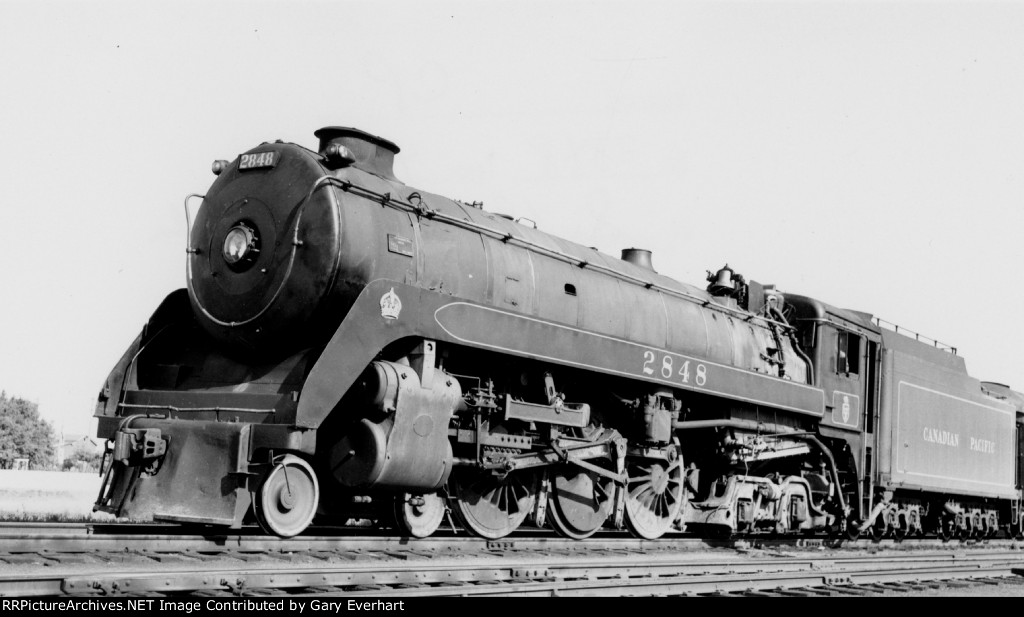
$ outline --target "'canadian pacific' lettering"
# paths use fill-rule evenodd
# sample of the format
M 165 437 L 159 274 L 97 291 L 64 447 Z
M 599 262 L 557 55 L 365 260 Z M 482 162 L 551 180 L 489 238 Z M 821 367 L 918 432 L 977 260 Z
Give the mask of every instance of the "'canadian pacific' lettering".
M 923 428 L 923 437 L 925 441 L 952 447 L 959 447 L 959 434 L 949 431 L 931 428 Z
M 970 437 L 970 448 L 971 450 L 989 454 L 995 454 L 995 442 L 987 440 Z
M 928 442 L 953 447 L 959 447 L 960 435 L 950 431 L 926 427 L 923 430 L 923 439 Z M 989 454 L 995 454 L 995 441 L 971 437 L 969 437 L 969 450 Z

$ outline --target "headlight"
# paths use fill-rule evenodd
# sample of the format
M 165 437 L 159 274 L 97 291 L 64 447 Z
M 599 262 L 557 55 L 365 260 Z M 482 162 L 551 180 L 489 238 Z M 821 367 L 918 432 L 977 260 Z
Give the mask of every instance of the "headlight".
M 258 236 L 254 228 L 244 222 L 240 222 L 229 230 L 225 237 L 222 251 L 224 260 L 233 270 L 240 271 L 246 269 L 254 263 L 259 252 Z

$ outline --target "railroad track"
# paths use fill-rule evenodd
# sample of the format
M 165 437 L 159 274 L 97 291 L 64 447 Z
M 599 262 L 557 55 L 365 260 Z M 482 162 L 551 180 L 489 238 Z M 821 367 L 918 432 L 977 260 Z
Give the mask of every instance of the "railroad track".
M 441 558 L 418 560 L 379 560 L 324 563 L 319 565 L 262 564 L 258 567 L 193 564 L 184 569 L 135 568 L 111 572 L 103 568 L 63 574 L 38 573 L 0 577 L 0 596 L 100 595 L 244 595 L 287 594 L 294 597 L 334 594 L 356 597 L 491 596 L 684 595 L 742 593 L 750 595 L 792 593 L 823 595 L 863 595 L 888 590 L 913 590 L 938 581 L 994 581 L 1011 576 L 1024 562 L 1019 552 L 970 555 L 942 554 L 890 556 L 829 556 L 825 557 L 698 559 L 669 555 L 580 555 L 570 559 L 553 556 L 493 556 L 489 559 Z
M 171 524 L 80 523 L 19 523 L 1 522 L 0 527 L 0 562 L 7 555 L 40 553 L 58 561 L 63 554 L 103 551 L 109 552 L 190 553 L 203 554 L 229 551 L 283 553 L 347 550 L 351 552 L 416 550 L 443 553 L 457 544 L 460 550 L 548 550 L 582 552 L 596 550 L 655 551 L 697 551 L 722 548 L 744 550 L 754 548 L 845 548 L 853 550 L 906 550 L 963 548 L 1024 549 L 1024 542 L 1008 539 L 942 541 L 937 538 L 914 538 L 902 540 L 839 542 L 823 537 L 787 536 L 756 536 L 722 540 L 695 537 L 685 534 L 669 534 L 654 541 L 637 539 L 625 532 L 601 532 L 583 542 L 566 539 L 548 530 L 527 530 L 496 541 L 443 531 L 423 539 L 411 539 L 363 527 L 312 527 L 302 536 L 286 539 L 268 536 L 257 527 L 229 530 Z
M 1013 570 L 1024 568 L 1024 551 L 1011 541 L 993 541 L 980 545 L 944 545 L 936 541 L 894 543 L 859 543 L 853 548 L 828 549 L 825 540 L 782 538 L 714 542 L 682 537 L 649 543 L 612 533 L 584 544 L 550 537 L 511 538 L 495 542 L 457 536 L 412 540 L 383 535 L 342 536 L 340 530 L 317 530 L 319 534 L 284 540 L 247 533 L 204 535 L 170 526 L 22 525 L 0 525 L 0 596 L 98 595 L 102 596 L 167 594 L 232 595 L 288 594 L 293 597 L 339 593 L 350 597 L 463 596 L 697 595 L 702 594 L 787 595 L 860 595 L 912 590 L 959 581 L 988 582 L 1016 580 Z

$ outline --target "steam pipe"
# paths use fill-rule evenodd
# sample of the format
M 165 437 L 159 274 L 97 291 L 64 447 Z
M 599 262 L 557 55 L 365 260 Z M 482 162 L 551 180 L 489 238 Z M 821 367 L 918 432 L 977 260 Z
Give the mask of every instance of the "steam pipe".
M 729 419 L 718 419 L 716 420 L 684 421 L 678 421 L 673 423 L 673 428 L 677 430 L 684 430 L 710 428 L 733 428 L 749 430 L 753 430 L 762 433 L 768 430 L 767 426 L 761 423 L 749 420 Z M 774 434 L 790 436 L 797 432 L 791 433 L 786 432 L 772 433 L 764 433 L 767 434 Z
M 861 533 L 868 531 L 874 524 L 877 518 L 890 504 L 890 500 L 884 499 L 877 503 L 869 514 L 866 520 L 858 528 Z
M 721 419 L 719 420 L 684 421 L 673 422 L 674 430 L 685 430 L 709 428 L 734 428 L 748 430 L 753 430 L 764 435 L 790 437 L 812 443 L 826 457 L 835 486 L 840 508 L 844 516 L 848 513 L 839 478 L 838 469 L 830 449 L 812 433 L 795 431 L 791 432 L 761 433 L 767 427 L 760 423 L 748 420 Z
M 805 363 L 806 369 L 807 385 L 814 385 L 814 377 L 813 364 L 809 357 L 802 351 L 796 338 L 794 333 L 794 329 L 788 328 L 787 332 L 795 352 Z M 788 325 L 788 322 L 776 306 L 770 306 L 768 310 L 770 315 L 774 317 L 779 321 Z
M 806 364 L 807 380 L 807 385 L 814 385 L 814 368 L 813 363 L 809 357 L 802 350 L 792 330 L 788 334 L 795 352 Z

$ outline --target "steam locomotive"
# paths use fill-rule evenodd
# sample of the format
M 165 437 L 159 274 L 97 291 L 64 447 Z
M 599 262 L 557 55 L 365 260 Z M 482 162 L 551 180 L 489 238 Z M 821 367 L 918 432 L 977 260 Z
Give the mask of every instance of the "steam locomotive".
M 822 533 L 902 537 L 928 533 L 947 538 L 1021 534 L 1022 395 L 1002 385 L 974 380 L 955 349 L 851 310 L 749 281 L 727 266 L 710 273 L 703 289 L 657 274 L 648 251 L 627 248 L 619 259 L 542 232 L 532 224 L 407 186 L 394 176 L 395 143 L 359 130 L 332 126 L 317 130 L 318 150 L 276 140 L 212 165 L 216 180 L 205 195 L 187 198 L 187 288 L 170 293 L 113 369 L 97 403 L 98 436 L 109 440 L 97 508 L 123 517 L 238 527 L 254 520 L 270 534 L 293 537 L 318 520 L 372 520 L 418 538 L 430 535 L 453 513 L 460 526 L 480 536 L 499 539 L 523 526 L 547 527 L 580 540 L 604 528 L 623 528 L 650 540 L 677 529 L 718 536 L 761 533 Z M 191 198 L 202 199 L 193 222 Z

